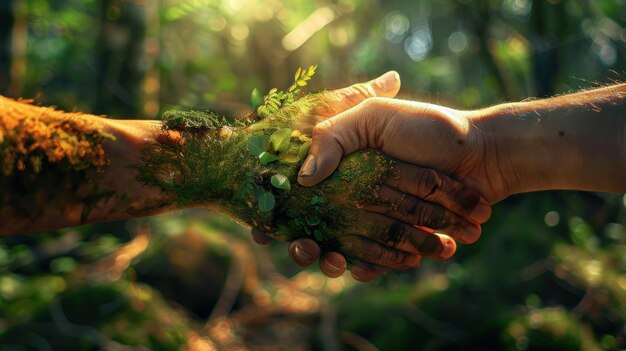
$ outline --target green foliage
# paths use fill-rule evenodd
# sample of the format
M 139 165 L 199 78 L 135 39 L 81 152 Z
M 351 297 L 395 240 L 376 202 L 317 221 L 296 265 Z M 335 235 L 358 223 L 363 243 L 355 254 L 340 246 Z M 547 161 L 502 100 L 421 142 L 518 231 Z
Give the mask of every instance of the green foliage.
M 275 208 L 275 198 L 273 194 L 271 192 L 261 188 L 258 188 L 257 196 L 258 206 L 260 211 L 263 212 L 268 212 Z
M 290 104 L 293 103 L 301 92 L 301 88 L 306 86 L 311 79 L 317 69 L 317 65 L 308 67 L 308 69 L 300 68 L 296 71 L 293 82 L 286 91 L 278 91 L 277 88 L 272 88 L 263 99 L 263 103 L 257 108 L 257 112 L 260 117 L 264 118 L 276 112 L 281 108 Z M 255 103 L 259 99 L 255 97 Z M 252 93 L 254 94 L 254 89 Z
M 192 110 L 188 111 L 181 111 L 171 110 L 164 113 L 162 117 L 163 121 L 163 128 L 169 130 L 176 130 L 195 131 L 200 132 L 212 129 L 216 129 L 227 124 L 224 118 L 212 112 L 204 112 Z
M 264 97 L 260 91 L 256 88 L 252 90 L 252 91 L 249 98 L 249 104 L 252 108 L 256 109 L 264 103 Z
M 278 160 L 278 157 L 274 154 L 271 153 L 267 151 L 263 151 L 258 157 L 261 164 L 263 165 L 267 165 L 267 164 Z
M 299 67 L 294 76 L 294 83 L 287 89 L 288 93 L 292 93 L 294 95 L 298 94 L 300 91 L 299 87 L 303 87 L 307 85 L 309 81 L 315 73 L 316 68 L 317 70 L 317 65 L 309 66 L 308 70 Z
M 289 180 L 285 175 L 281 174 L 276 174 L 272 176 L 270 180 L 272 185 L 273 186 L 278 189 L 286 190 L 290 190 L 291 189 L 291 185 Z
M 288 128 L 282 129 L 274 133 L 270 137 L 270 141 L 275 151 L 280 153 L 288 151 L 290 145 L 290 141 L 292 130 Z
M 424 261 L 419 269 L 389 274 L 378 283 L 356 284 L 346 276 L 330 281 L 314 268 L 302 272 L 286 256 L 283 244 L 268 248 L 245 246 L 258 260 L 243 258 L 227 249 L 249 244 L 247 229 L 202 210 L 153 217 L 142 221 L 116 222 L 75 228 L 70 231 L 1 238 L 0 250 L 0 348 L 79 350 L 133 347 L 160 350 L 194 349 L 181 344 L 207 332 L 207 321 L 185 304 L 196 290 L 204 294 L 201 304 L 216 303 L 206 298 L 206 289 L 197 289 L 188 282 L 209 281 L 194 274 L 173 284 L 162 283 L 164 275 L 186 276 L 179 265 L 200 267 L 209 278 L 232 271 L 234 280 L 258 281 L 254 288 L 279 286 L 279 294 L 266 293 L 273 301 L 284 302 L 281 296 L 303 296 L 329 308 L 324 312 L 306 303 L 289 306 L 307 306 L 307 310 L 285 309 L 244 291 L 215 279 L 209 286 L 227 297 L 236 296 L 234 305 L 217 332 L 203 338 L 210 341 L 209 349 L 251 348 L 285 350 L 303 349 L 458 350 L 596 350 L 599 342 L 607 350 L 624 350 L 626 247 L 624 227 L 626 202 L 623 196 L 570 192 L 547 192 L 510 198 L 497 205 L 480 241 L 473 245 L 462 245 L 452 261 Z M 0 81 L 9 67 L 28 67 L 14 83 L 0 84 L 0 88 L 22 96 L 39 96 L 38 102 L 72 110 L 127 117 L 155 115 L 144 112 L 144 97 L 132 93 L 145 81 L 144 73 L 156 73 L 160 82 L 156 110 L 170 106 L 212 106 L 217 102 L 246 101 L 253 87 L 290 80 L 289 72 L 265 69 L 274 65 L 293 65 L 295 56 L 275 61 L 287 28 L 294 28 L 320 8 L 316 2 L 288 1 L 254 1 L 242 6 L 223 6 L 220 2 L 187 0 L 160 4 L 152 18 L 145 10 L 157 2 L 136 2 L 138 6 L 120 6 L 118 1 L 97 2 L 90 0 L 0 2 L 18 4 L 27 34 L 12 47 L 26 47 L 24 60 L 0 64 Z M 338 6 L 351 11 L 344 20 L 336 21 L 294 53 L 313 62 L 330 62 L 319 75 L 321 87 L 341 87 L 357 82 L 347 77 L 373 78 L 373 73 L 395 68 L 403 78 L 403 91 L 414 96 L 433 96 L 467 109 L 530 97 L 561 93 L 617 79 L 606 71 L 625 72 L 625 63 L 619 29 L 625 27 L 622 2 L 613 0 L 576 1 L 346 1 Z M 153 261 L 141 256 L 135 260 L 156 275 L 153 282 L 135 283 L 142 279 L 131 264 L 118 283 L 99 282 L 93 288 L 81 288 L 86 279 L 66 279 L 50 272 L 53 258 L 74 257 L 81 272 L 92 267 L 95 261 L 115 251 L 127 239 L 126 228 L 148 223 L 163 230 L 155 232 L 150 246 L 154 248 Z M 195 245 L 175 256 L 170 245 L 157 244 L 181 231 L 209 236 L 225 235 L 224 243 L 209 245 L 243 264 L 245 270 L 232 269 Z M 140 42 L 159 42 L 156 62 L 151 62 L 140 47 L 114 33 L 135 33 Z M 245 172 L 236 180 L 239 190 L 256 205 L 254 190 L 262 180 Z M 290 15 L 278 21 L 261 21 L 250 15 L 260 9 L 276 12 L 287 10 Z M 55 298 L 76 309 L 62 310 L 67 320 L 51 319 Z M 237 167 L 252 160 L 257 166 L 259 153 L 245 159 L 235 155 L 227 155 Z M 560 224 L 548 227 L 543 219 L 547 212 L 560 214 Z M 351 179 L 355 172 L 334 172 L 333 182 Z M 157 299 L 168 286 L 174 286 L 181 295 Z M 531 293 L 539 297 L 543 306 L 539 309 L 526 303 Z M 334 330 L 319 328 L 331 310 Z M 245 25 L 249 36 L 235 39 L 230 34 Z M 293 277 L 287 291 L 284 283 L 275 284 L 276 276 Z M 145 39 L 138 35 L 148 23 L 156 24 Z M 148 284 L 153 294 L 150 299 L 139 299 Z M 219 343 L 212 335 L 229 335 L 226 344 Z M 114 67 L 108 70 L 92 66 L 99 61 Z M 115 20 L 106 26 L 94 25 L 104 18 Z M 147 23 L 128 22 L 129 13 Z M 347 33 L 338 47 L 335 33 Z M 96 277 L 106 276 L 111 265 L 106 265 Z M 316 290 L 315 285 L 330 286 L 334 290 Z M 355 28 L 374 28 L 378 30 L 355 32 Z M 588 40 L 589 33 L 599 36 L 601 40 Z M 246 309 L 260 312 L 252 319 Z M 213 260 L 209 267 L 198 256 Z M 97 346 L 94 337 L 109 344 Z M 554 308 L 566 310 L 552 317 Z M 302 227 L 312 228 L 302 216 Z M 168 323 L 179 323 L 185 327 L 170 327 Z M 271 344 L 258 347 L 260 339 Z
M 268 140 L 269 142 L 269 137 L 264 135 L 254 135 L 249 138 L 247 142 L 247 148 L 251 155 L 255 157 L 259 157 L 267 148 Z
M 241 200 L 246 200 L 250 197 L 254 195 L 254 191 L 256 187 L 256 185 L 252 177 L 252 173 L 250 172 L 246 174 L 246 177 L 244 182 L 238 186 L 237 191 L 237 197 Z

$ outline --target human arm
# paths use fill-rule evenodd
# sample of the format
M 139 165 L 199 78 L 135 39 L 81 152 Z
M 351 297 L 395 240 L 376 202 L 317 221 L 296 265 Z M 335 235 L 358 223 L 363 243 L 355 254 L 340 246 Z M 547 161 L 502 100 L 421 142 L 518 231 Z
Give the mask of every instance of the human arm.
M 604 192 L 626 192 L 626 83 L 540 100 L 534 100 L 500 105 L 469 113 L 469 118 L 484 141 L 485 155 L 498 155 L 491 160 L 483 160 L 488 167 L 502 174 L 502 196 L 531 191 L 565 189 Z M 500 200 L 496 195 L 492 201 Z
M 474 111 L 461 111 L 437 105 L 410 101 L 373 98 L 320 124 L 315 129 L 310 155 L 300 172 L 299 181 L 304 185 L 313 185 L 331 173 L 342 156 L 364 147 L 376 148 L 408 163 L 418 164 L 438 170 L 476 189 L 492 204 L 512 194 L 546 189 L 569 189 L 626 192 L 626 116 L 626 84 L 612 86 L 546 99 L 504 104 Z M 435 189 L 441 183 L 437 176 L 428 181 Z M 416 184 L 420 179 L 403 181 L 401 184 Z M 407 192 L 410 186 L 405 185 L 397 189 Z
M 4 235 L 49 230 L 99 221 L 123 219 L 153 214 L 173 209 L 172 197 L 153 187 L 147 187 L 138 180 L 135 166 L 140 163 L 141 149 L 145 143 L 155 139 L 162 135 L 159 121 L 114 120 L 86 114 L 64 112 L 45 107 L 36 106 L 24 101 L 16 101 L 0 96 L 0 152 L 2 167 L 0 194 L 2 205 L 0 209 L 0 235 Z
M 311 116 L 299 110 L 316 111 L 318 99 L 324 99 L 319 106 L 328 109 L 339 104 L 332 95 L 322 94 L 309 97 L 300 107 L 239 127 L 223 124 L 210 115 L 175 113 L 171 124 L 151 121 L 120 121 L 80 114 L 70 114 L 7 99 L 2 100 L 3 141 L 2 146 L 3 157 L 8 155 L 10 168 L 1 180 L 5 185 L 0 193 L 3 203 L 0 215 L 8 224 L 3 229 L 3 234 L 24 233 L 104 220 L 131 218 L 185 207 L 210 207 L 229 214 L 250 225 L 260 225 L 283 240 L 290 238 L 289 226 L 300 225 L 290 208 L 307 208 L 312 191 L 296 187 L 287 192 L 269 186 L 269 176 L 279 171 L 288 174 L 296 169 L 297 158 L 287 152 L 287 161 L 264 165 L 246 151 L 246 141 L 253 136 L 270 135 L 278 128 L 275 123 L 285 126 L 294 125 L 304 133 L 312 129 Z M 341 192 L 342 187 L 360 184 L 372 187 L 377 183 L 367 183 L 367 179 L 378 179 L 386 171 L 402 173 L 414 169 L 408 165 L 394 169 L 392 162 L 381 155 L 367 153 L 382 163 L 376 168 L 384 172 L 363 173 L 358 167 L 369 165 L 356 159 L 350 166 L 356 173 L 345 175 L 321 188 L 325 200 L 337 210 L 323 209 L 331 218 L 354 221 L 363 227 L 354 232 L 349 225 L 332 245 L 360 260 L 398 268 L 415 265 L 422 254 L 432 257 L 447 257 L 454 251 L 453 240 L 413 227 L 412 218 L 396 223 L 387 217 L 360 210 L 350 196 Z M 274 193 L 276 200 L 275 212 L 266 212 L 254 203 L 259 195 L 240 193 L 246 179 L 261 193 Z M 293 146 L 299 147 L 305 140 L 292 136 Z M 187 122 L 188 114 L 200 119 L 201 124 Z M 363 197 L 378 201 L 373 194 L 367 193 Z M 395 224 L 395 230 L 388 231 L 389 224 Z M 291 201 L 288 207 L 279 201 Z M 389 245 L 388 236 L 396 241 Z M 17 123 L 17 129 L 7 127 Z

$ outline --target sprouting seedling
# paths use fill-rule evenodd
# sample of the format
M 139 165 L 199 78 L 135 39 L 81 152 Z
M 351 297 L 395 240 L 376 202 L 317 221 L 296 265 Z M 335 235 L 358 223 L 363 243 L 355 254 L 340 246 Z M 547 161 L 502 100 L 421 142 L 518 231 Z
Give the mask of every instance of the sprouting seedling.
M 307 69 L 299 67 L 294 76 L 294 81 L 286 91 L 280 91 L 276 88 L 272 88 L 263 98 L 263 102 L 261 103 L 260 94 L 256 89 L 251 93 L 250 100 L 252 106 L 257 108 L 257 112 L 260 117 L 263 118 L 277 111 L 283 107 L 294 102 L 296 98 L 301 92 L 301 88 L 306 86 L 311 79 L 317 69 L 317 65 L 313 65 Z

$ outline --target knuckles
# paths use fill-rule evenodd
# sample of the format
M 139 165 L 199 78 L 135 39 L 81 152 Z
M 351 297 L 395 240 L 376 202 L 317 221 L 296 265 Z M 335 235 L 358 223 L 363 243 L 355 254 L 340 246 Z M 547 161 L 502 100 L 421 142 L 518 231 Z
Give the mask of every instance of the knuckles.
M 419 171 L 415 172 L 410 180 L 414 185 L 417 189 L 418 195 L 423 197 L 424 199 L 428 200 L 435 196 L 437 191 L 441 185 L 441 178 L 435 170 L 427 168 L 421 168 Z

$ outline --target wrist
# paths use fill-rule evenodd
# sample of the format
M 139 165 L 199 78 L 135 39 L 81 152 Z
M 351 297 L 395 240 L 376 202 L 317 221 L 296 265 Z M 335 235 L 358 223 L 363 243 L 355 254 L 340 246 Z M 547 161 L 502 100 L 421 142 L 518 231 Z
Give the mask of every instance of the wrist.
M 103 175 L 102 183 L 105 187 L 114 191 L 117 197 L 115 212 L 124 217 L 140 217 L 182 208 L 176 205 L 175 197 L 159 188 L 144 184 L 139 177 L 140 172 L 145 162 L 143 153 L 146 148 L 159 142 L 163 137 L 160 121 L 144 120 L 120 120 L 101 118 L 105 130 L 115 136 L 115 140 L 104 145 L 110 162 Z

